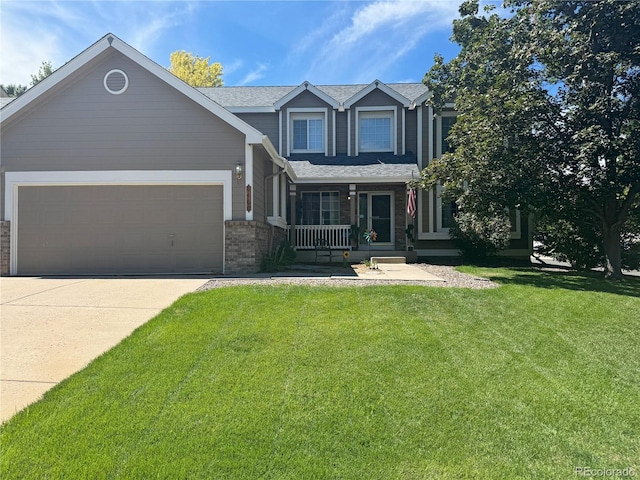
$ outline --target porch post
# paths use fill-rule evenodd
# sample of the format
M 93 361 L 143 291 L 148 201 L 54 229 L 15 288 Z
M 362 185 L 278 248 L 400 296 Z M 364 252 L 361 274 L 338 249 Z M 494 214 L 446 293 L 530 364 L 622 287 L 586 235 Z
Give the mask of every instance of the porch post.
M 290 238 L 289 238 L 291 246 L 295 249 L 296 245 L 296 185 L 290 185 L 289 196 L 290 194 L 290 233 L 289 231 Z
M 350 224 L 352 225 L 357 224 L 357 214 L 356 209 L 357 203 L 356 188 L 356 184 L 349 184 L 349 196 L 351 200 L 350 203 Z

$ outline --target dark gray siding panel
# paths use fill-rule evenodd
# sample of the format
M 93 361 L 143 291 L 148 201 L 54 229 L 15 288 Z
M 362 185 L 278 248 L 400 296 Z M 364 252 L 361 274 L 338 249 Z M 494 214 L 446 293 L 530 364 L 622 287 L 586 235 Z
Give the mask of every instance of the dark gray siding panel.
M 405 144 L 406 152 L 411 152 L 417 155 L 417 118 L 416 109 L 412 110 L 407 110 L 405 116 Z
M 347 112 L 337 112 L 336 117 L 336 149 L 338 155 L 343 154 L 347 154 Z
M 8 171 L 63 170 L 145 170 L 231 169 L 237 161 L 244 161 L 244 135 L 119 53 L 115 53 L 105 58 L 86 73 L 85 69 L 65 90 L 47 96 L 46 100 L 14 122 L 2 130 L 3 167 Z M 111 95 L 103 87 L 103 77 L 112 69 L 122 69 L 129 77 L 129 89 L 121 95 Z
M 275 148 L 279 150 L 279 137 L 278 133 L 279 129 L 279 121 L 277 112 L 271 113 L 238 113 L 235 115 L 264 134 L 268 136 Z

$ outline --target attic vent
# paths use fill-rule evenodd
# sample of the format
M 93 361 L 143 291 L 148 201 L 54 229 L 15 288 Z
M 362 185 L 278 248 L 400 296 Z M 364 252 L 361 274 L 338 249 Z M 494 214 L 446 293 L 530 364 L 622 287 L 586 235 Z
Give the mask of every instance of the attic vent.
M 123 71 L 118 69 L 115 69 L 110 71 L 105 75 L 104 80 L 104 84 L 105 88 L 108 92 L 112 94 L 117 95 L 124 93 L 128 87 L 128 77 Z

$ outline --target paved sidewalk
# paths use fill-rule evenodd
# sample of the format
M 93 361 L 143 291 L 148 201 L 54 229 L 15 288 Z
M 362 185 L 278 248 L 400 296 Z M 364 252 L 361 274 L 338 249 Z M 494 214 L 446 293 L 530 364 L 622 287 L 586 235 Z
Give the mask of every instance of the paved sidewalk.
M 90 361 L 111 348 L 182 295 L 195 290 L 205 283 L 209 278 L 130 278 L 48 278 L 2 277 L 0 281 L 0 421 L 4 421 L 34 401 L 60 381 L 86 366 Z
M 377 263 L 377 269 L 357 270 L 358 277 L 364 279 L 394 280 L 409 281 L 440 281 L 444 282 L 445 280 L 434 275 L 412 264 L 392 263 Z

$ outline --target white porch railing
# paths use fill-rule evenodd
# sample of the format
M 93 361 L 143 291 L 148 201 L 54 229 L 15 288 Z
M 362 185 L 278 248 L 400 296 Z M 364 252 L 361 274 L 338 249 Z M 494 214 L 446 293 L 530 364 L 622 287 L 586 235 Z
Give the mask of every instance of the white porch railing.
M 350 225 L 295 225 L 295 245 L 296 249 L 314 249 L 314 242 L 316 238 L 320 238 L 325 239 L 330 247 L 337 249 L 350 249 L 349 235 L 350 229 Z M 291 226 L 287 226 L 287 230 L 291 231 Z

